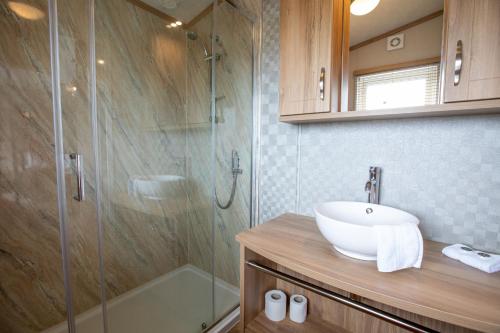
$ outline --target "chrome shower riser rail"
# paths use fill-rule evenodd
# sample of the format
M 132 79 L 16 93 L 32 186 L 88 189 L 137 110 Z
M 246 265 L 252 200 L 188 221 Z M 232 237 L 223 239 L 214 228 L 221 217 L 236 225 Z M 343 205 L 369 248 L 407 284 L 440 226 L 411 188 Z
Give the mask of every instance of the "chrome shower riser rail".
M 379 309 L 351 299 L 342 295 L 320 287 L 282 272 L 276 270 L 259 264 L 253 261 L 246 261 L 246 265 L 257 270 L 310 291 L 322 296 L 340 303 L 347 306 L 363 312 L 390 323 L 413 332 L 422 333 L 437 333 L 437 331 L 430 329 L 418 324 Z

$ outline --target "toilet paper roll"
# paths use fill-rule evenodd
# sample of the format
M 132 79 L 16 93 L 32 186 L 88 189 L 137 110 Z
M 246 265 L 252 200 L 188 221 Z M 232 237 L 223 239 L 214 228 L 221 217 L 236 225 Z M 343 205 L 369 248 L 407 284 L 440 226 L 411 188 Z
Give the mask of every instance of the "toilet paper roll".
M 290 298 L 290 307 L 289 312 L 290 320 L 297 323 L 302 323 L 305 321 L 307 314 L 307 298 L 302 295 L 292 295 Z
M 287 302 L 286 295 L 283 291 L 279 290 L 271 290 L 265 293 L 265 313 L 268 319 L 275 321 L 280 321 L 286 318 L 286 304 Z

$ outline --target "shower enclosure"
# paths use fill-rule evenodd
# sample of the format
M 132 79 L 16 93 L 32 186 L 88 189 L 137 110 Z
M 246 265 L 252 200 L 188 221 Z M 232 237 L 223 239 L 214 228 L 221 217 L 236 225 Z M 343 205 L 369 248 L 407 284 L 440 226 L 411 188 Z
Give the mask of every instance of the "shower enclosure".
M 251 226 L 255 210 L 254 125 L 258 118 L 255 108 L 260 12 L 260 0 L 67 0 L 0 1 L 0 202 L 0 332 L 161 332 L 188 333 L 205 331 L 229 313 L 234 314 L 239 302 L 239 247 L 233 236 Z

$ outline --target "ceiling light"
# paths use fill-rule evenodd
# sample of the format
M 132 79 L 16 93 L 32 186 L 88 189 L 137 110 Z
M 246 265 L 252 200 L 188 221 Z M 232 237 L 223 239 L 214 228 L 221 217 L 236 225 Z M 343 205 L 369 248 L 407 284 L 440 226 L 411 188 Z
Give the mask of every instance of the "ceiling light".
M 177 21 L 175 22 L 177 26 L 181 26 L 182 24 L 182 22 L 181 21 Z
M 8 3 L 8 7 L 17 15 L 22 18 L 30 20 L 37 20 L 42 18 L 45 16 L 44 12 L 37 8 L 33 6 L 18 2 L 10 1 Z
M 358 16 L 366 15 L 376 8 L 380 1 L 381 0 L 353 0 L 352 2 L 351 0 L 350 10 L 351 14 Z
M 166 28 L 171 29 L 173 27 L 170 25 L 166 25 Z
M 97 62 L 98 64 L 103 65 L 105 64 L 105 61 L 102 59 L 98 59 Z
M 77 90 L 78 90 L 76 86 L 68 86 L 67 85 L 66 90 L 69 92 L 73 94 L 77 92 Z
M 171 24 L 172 27 L 176 27 L 178 25 L 175 23 L 176 22 L 172 23 Z

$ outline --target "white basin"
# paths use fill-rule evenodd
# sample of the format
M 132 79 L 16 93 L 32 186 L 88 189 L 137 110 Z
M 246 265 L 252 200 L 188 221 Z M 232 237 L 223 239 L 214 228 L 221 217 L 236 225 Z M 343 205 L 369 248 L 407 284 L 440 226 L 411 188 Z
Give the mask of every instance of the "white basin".
M 128 191 L 130 195 L 137 197 L 142 197 L 153 200 L 160 200 L 178 197 L 181 193 L 182 188 L 185 178 L 181 176 L 173 175 L 148 175 L 146 176 L 132 176 L 128 182 Z
M 381 205 L 371 204 L 359 202 L 337 201 L 319 204 L 314 210 L 316 217 L 316 223 L 321 233 L 333 246 L 339 252 L 347 256 L 363 260 L 376 260 L 377 252 L 377 239 L 375 231 L 373 227 L 376 225 L 395 225 L 409 223 L 419 224 L 418 218 L 413 215 L 401 210 Z

